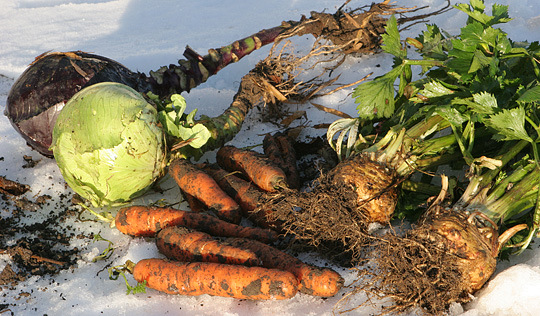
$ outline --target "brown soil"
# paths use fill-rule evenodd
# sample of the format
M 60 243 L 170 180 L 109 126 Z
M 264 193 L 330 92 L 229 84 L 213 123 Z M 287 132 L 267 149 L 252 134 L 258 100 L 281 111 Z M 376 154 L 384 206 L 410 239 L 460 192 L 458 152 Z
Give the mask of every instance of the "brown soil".
M 13 262 L 7 265 L 0 273 L 0 285 L 13 285 L 33 275 L 48 275 L 55 274 L 62 270 L 71 267 L 75 262 L 78 249 L 70 247 L 70 239 L 77 236 L 66 231 L 66 227 L 58 223 L 77 214 L 72 210 L 64 205 L 71 205 L 68 196 L 63 196 L 58 203 L 58 208 L 63 210 L 59 212 L 51 212 L 44 221 L 30 224 L 24 224 L 25 219 L 30 218 L 46 204 L 48 204 L 51 197 L 46 195 L 42 195 L 30 200 L 22 194 L 30 189 L 27 185 L 22 184 L 3 178 L 0 182 L 0 192 L 2 197 L 1 206 L 6 212 L 10 212 L 10 216 L 0 218 L 0 253 L 8 254 Z

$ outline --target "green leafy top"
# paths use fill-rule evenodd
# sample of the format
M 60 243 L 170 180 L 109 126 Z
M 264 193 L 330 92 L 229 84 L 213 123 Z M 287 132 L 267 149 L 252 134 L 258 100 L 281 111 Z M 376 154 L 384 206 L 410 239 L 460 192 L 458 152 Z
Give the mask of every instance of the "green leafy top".
M 455 89 L 465 93 L 464 98 L 470 97 L 476 93 L 488 92 L 497 94 L 502 104 L 508 103 L 524 81 L 529 82 L 536 79 L 540 74 L 535 58 L 538 54 L 538 43 L 533 43 L 528 47 L 514 44 L 501 29 L 492 26 L 510 21 L 508 14 L 508 7 L 495 4 L 492 8 L 492 15 L 486 15 L 483 1 L 473 0 L 468 4 L 457 4 L 456 8 L 468 14 L 469 18 L 459 36 L 449 36 L 435 25 L 428 25 L 427 30 L 414 39 L 408 38 L 407 42 L 415 47 L 423 58 L 419 60 L 407 59 L 407 48 L 402 45 L 395 17 L 391 17 L 387 23 L 386 32 L 382 37 L 383 41 L 382 50 L 394 56 L 394 67 L 389 72 L 371 81 L 358 85 L 352 94 L 357 104 L 358 116 L 360 120 L 372 120 L 391 117 L 402 104 L 399 100 L 408 92 L 407 87 L 411 87 L 411 66 L 417 65 L 422 67 L 422 73 L 431 78 L 429 85 L 449 88 L 447 93 L 456 96 Z M 399 78 L 399 85 L 396 90 L 395 83 Z M 429 94 L 424 96 L 430 98 Z
M 170 98 L 170 102 L 164 103 L 160 101 L 159 96 L 149 92 L 147 96 L 159 106 L 158 119 L 162 125 L 166 134 L 175 138 L 176 142 L 183 141 L 190 146 L 194 148 L 199 148 L 206 144 L 211 135 L 207 127 L 199 123 L 195 123 L 194 119 L 197 109 L 192 110 L 189 114 L 184 114 L 187 107 L 185 98 L 178 94 L 173 94 Z
M 526 152 L 521 155 L 532 154 L 530 161 L 540 169 L 540 155 L 537 150 L 540 139 L 540 66 L 540 46 L 539 42 L 527 43 L 512 41 L 497 24 L 511 22 L 507 6 L 495 4 L 491 7 L 491 13 L 487 13 L 483 0 L 470 0 L 468 4 L 458 4 L 453 7 L 469 15 L 458 36 L 449 35 L 436 25 L 427 25 L 425 31 L 415 38 L 406 38 L 406 42 L 420 54 L 421 59 L 410 59 L 406 47 L 402 44 L 395 17 L 388 19 L 382 47 L 383 51 L 394 56 L 393 68 L 388 72 L 356 87 L 353 92 L 358 112 L 358 118 L 337 121 L 327 133 L 330 142 L 337 135 L 339 143 L 333 147 L 340 149 L 344 134 L 348 133 L 350 138 L 346 146 L 349 151 L 351 140 L 362 140 L 368 135 L 350 135 L 362 131 L 357 125 L 369 126 L 384 120 L 382 134 L 407 121 L 427 120 L 434 115 L 440 116 L 449 124 L 465 162 L 473 168 L 480 158 L 491 159 L 482 155 L 489 155 L 480 149 L 487 138 L 478 139 L 480 134 L 505 145 L 515 143 L 526 144 Z M 524 244 L 530 241 L 534 233 L 540 229 L 540 192 L 533 204 L 532 226 Z M 422 78 L 412 81 L 412 66 L 420 66 Z M 480 167 L 470 174 L 484 172 Z M 540 183 L 540 177 L 536 178 L 534 183 Z M 500 212 L 506 212 L 506 208 L 501 207 Z M 506 199 L 510 200 L 510 193 Z
M 381 46 L 382 50 L 388 53 L 393 55 L 399 61 L 403 59 L 407 58 L 407 52 L 405 48 L 402 44 L 400 39 L 400 35 L 398 29 L 397 21 L 394 15 L 387 21 L 387 24 L 385 28 L 386 32 L 385 34 L 382 34 L 383 45 Z
M 496 131 L 495 138 L 501 140 L 524 140 L 532 143 L 533 139 L 528 134 L 525 128 L 525 110 L 521 107 L 510 109 L 505 109 L 498 113 L 491 116 L 485 121 L 487 126 L 491 127 Z
M 356 100 L 359 118 L 364 119 L 384 118 L 393 115 L 395 108 L 394 93 L 394 84 L 397 78 L 406 74 L 404 65 L 400 64 L 402 59 L 406 58 L 407 54 L 406 49 L 402 47 L 399 34 L 397 27 L 397 19 L 393 16 L 387 21 L 386 33 L 382 35 L 383 39 L 382 50 L 395 56 L 395 62 L 397 66 L 385 75 L 376 78 L 372 81 L 367 82 L 356 87 L 352 95 Z
M 465 4 L 458 4 L 454 7 L 468 14 L 469 16 L 469 21 L 474 20 L 479 22 L 487 26 L 491 26 L 500 23 L 504 23 L 508 22 L 512 20 L 508 14 L 508 6 L 496 4 L 492 5 L 492 14 L 491 16 L 484 13 L 485 7 L 485 3 L 481 0 L 471 0 L 469 5 Z

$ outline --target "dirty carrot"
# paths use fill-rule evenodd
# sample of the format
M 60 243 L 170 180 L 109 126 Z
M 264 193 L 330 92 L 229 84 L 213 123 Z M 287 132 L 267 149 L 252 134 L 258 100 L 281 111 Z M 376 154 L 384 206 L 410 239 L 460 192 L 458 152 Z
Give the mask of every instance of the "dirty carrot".
M 216 158 L 219 165 L 226 170 L 231 171 L 239 171 L 241 172 L 260 188 L 265 191 L 272 192 L 280 188 L 286 187 L 286 175 L 282 169 L 255 151 L 241 149 L 231 146 L 224 146 L 218 150 Z
M 228 241 L 230 245 L 243 249 L 247 249 L 252 251 L 258 256 L 262 263 L 261 267 L 272 269 L 279 269 L 291 272 L 295 275 L 298 280 L 298 290 L 303 293 L 316 296 L 327 297 L 334 296 L 342 288 L 344 281 L 340 274 L 333 270 L 328 268 L 317 267 L 303 262 L 299 259 L 276 248 L 256 241 L 239 238 L 235 238 Z
M 155 236 L 157 232 L 166 227 L 179 225 L 202 231 L 214 236 L 227 237 L 240 237 L 258 240 L 264 242 L 269 242 L 277 239 L 277 233 L 271 230 L 253 227 L 246 227 L 224 221 L 212 216 L 202 213 L 191 212 L 168 207 L 130 206 L 119 210 L 115 218 L 115 225 L 120 232 L 134 236 Z
M 298 172 L 296 154 L 291 138 L 284 134 L 276 136 L 283 154 L 284 164 L 282 167 L 287 175 L 287 179 L 290 186 L 297 189 L 300 188 L 301 184 L 300 178 Z
M 291 188 L 297 189 L 301 187 L 296 161 L 296 152 L 288 136 L 280 132 L 273 135 L 269 134 L 266 135 L 263 140 L 263 149 L 266 156 L 277 165 L 281 167 L 286 174 L 288 186 Z
M 162 229 L 157 235 L 156 244 L 159 251 L 169 259 L 186 262 L 209 262 L 233 264 L 252 266 L 259 265 L 260 259 L 250 250 L 237 248 L 219 240 L 215 239 L 209 234 L 180 226 L 173 226 Z
M 182 191 L 194 197 L 203 203 L 210 209 L 216 212 L 219 217 L 233 223 L 239 223 L 241 219 L 241 211 L 239 205 L 229 196 L 223 191 L 212 177 L 202 170 L 194 165 L 186 159 L 174 159 L 169 166 L 169 173 L 174 179 Z
M 206 208 L 206 206 L 200 201 L 193 196 L 185 192 L 183 192 L 184 198 L 185 200 L 188 204 L 191 211 L 196 212 L 200 212 L 205 210 Z
M 240 205 L 243 215 L 254 223 L 262 227 L 276 229 L 280 227 L 277 221 L 268 221 L 266 214 L 272 211 L 262 203 L 264 192 L 250 182 L 244 180 L 238 177 L 234 174 L 224 170 L 215 165 L 208 165 L 202 168 L 214 178 L 220 187 Z
M 263 140 L 263 151 L 266 156 L 277 165 L 282 166 L 284 162 L 283 154 L 282 153 L 279 145 L 276 139 L 275 135 L 270 134 L 266 134 Z
M 132 269 L 134 279 L 140 283 L 146 282 L 147 287 L 170 294 L 189 295 L 196 296 L 206 294 L 217 296 L 254 300 L 282 300 L 294 297 L 297 292 L 297 281 L 292 273 L 284 271 L 259 267 L 252 267 L 204 262 L 178 262 L 155 258 L 153 259 L 144 259 L 138 262 Z

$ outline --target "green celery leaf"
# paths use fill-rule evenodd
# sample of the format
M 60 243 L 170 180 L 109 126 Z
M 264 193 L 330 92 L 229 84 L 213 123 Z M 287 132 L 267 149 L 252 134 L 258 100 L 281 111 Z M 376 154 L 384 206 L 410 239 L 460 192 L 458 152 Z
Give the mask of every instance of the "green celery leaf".
M 502 40 L 506 38 L 506 34 L 499 29 L 491 28 L 493 27 L 489 27 L 484 30 L 480 36 L 479 40 L 483 43 L 495 48 L 500 40 Z
M 521 103 L 525 103 L 540 102 L 540 86 L 536 86 L 527 90 L 521 95 L 517 101 Z
M 483 68 L 490 65 L 492 62 L 493 57 L 488 57 L 484 55 L 485 54 L 480 51 L 475 51 L 473 55 L 474 56 L 471 63 L 470 67 L 468 71 L 470 73 L 474 73 Z
M 509 16 L 508 11 L 508 6 L 505 5 L 493 4 L 492 9 L 492 17 L 484 13 L 485 6 L 483 0 L 471 0 L 470 5 L 464 4 L 458 4 L 454 6 L 456 8 L 468 14 L 471 20 L 475 20 L 487 26 L 491 26 L 496 24 L 508 22 L 512 20 Z
M 482 0 L 470 0 L 470 4 L 473 10 L 480 12 L 484 12 L 485 6 L 484 1 Z
M 493 115 L 486 120 L 486 125 L 496 130 L 497 132 L 496 139 L 503 140 L 525 140 L 531 142 L 533 142 L 532 138 L 528 135 L 525 129 L 525 110 L 521 107 L 510 109 L 505 109 L 498 113 Z
M 481 23 L 485 25 L 493 18 L 484 13 L 485 6 L 482 0 L 471 0 L 470 5 L 463 3 L 458 4 L 453 7 L 464 12 L 469 15 L 470 18 Z
M 474 57 L 474 52 L 469 52 L 457 49 L 452 49 L 449 53 L 450 58 L 446 64 L 449 72 L 456 72 L 460 77 L 459 79 L 464 82 L 471 80 L 473 76 L 469 72 L 472 61 Z
M 497 101 L 494 96 L 490 94 L 485 92 L 480 92 L 482 93 L 474 94 L 472 98 L 457 98 L 452 100 L 451 104 L 455 106 L 460 105 L 465 105 L 469 111 L 473 114 L 483 115 L 489 115 L 493 114 L 498 107 Z M 474 115 L 470 118 L 476 117 Z
M 427 83 L 426 83 L 423 88 L 424 89 L 420 90 L 420 94 L 428 98 L 440 97 L 443 96 L 453 94 L 454 92 L 453 90 L 449 89 L 442 84 L 438 81 L 431 81 Z
M 473 51 L 477 49 L 478 44 L 485 42 L 484 38 L 484 28 L 482 24 L 477 22 L 472 22 L 474 23 L 469 24 L 462 28 L 461 27 L 461 32 L 460 36 L 462 44 L 468 47 L 467 51 Z M 465 50 L 462 47 L 461 50 Z
M 502 52 L 500 53 L 506 54 L 511 53 L 513 49 L 511 41 L 508 38 L 506 33 L 500 32 L 498 37 L 497 40 L 496 47 L 497 51 Z
M 354 91 L 352 96 L 356 99 L 358 114 L 361 119 L 371 119 L 376 118 L 389 117 L 394 113 L 395 107 L 395 102 L 394 97 L 395 93 L 394 88 L 394 83 L 400 75 L 405 67 L 404 65 L 400 65 L 382 76 L 375 78 L 374 80 L 363 83 L 357 86 Z
M 445 60 L 447 56 L 444 47 L 444 38 L 440 30 L 437 25 L 426 25 L 427 29 L 416 39 L 421 42 L 423 46 L 421 50 L 421 54 L 430 58 L 441 60 Z
M 508 10 L 508 6 L 506 5 L 500 5 L 495 3 L 492 7 L 492 12 L 493 18 L 490 22 L 490 26 L 498 23 L 506 23 L 512 20 L 513 19 L 509 17 Z
M 450 123 L 455 126 L 461 126 L 461 125 L 469 120 L 469 117 L 464 115 L 453 106 L 452 105 L 448 105 L 446 106 L 442 106 L 438 107 L 435 111 L 435 113 L 439 115 L 449 122 Z
M 452 42 L 452 48 L 449 52 L 449 56 L 454 56 L 455 52 L 459 52 L 468 53 L 470 54 L 475 52 L 477 48 L 478 41 L 471 41 L 475 38 L 471 36 L 471 40 L 467 41 L 465 41 L 457 39 L 452 39 L 451 44 Z
M 475 113 L 482 114 L 492 114 L 498 107 L 497 99 L 492 94 L 485 92 L 479 92 L 481 93 L 474 94 L 473 97 L 474 102 L 470 106 Z
M 490 45 L 489 52 L 494 54 L 494 50 L 501 53 L 506 54 L 512 51 L 512 45 L 505 32 L 500 29 L 496 29 L 491 27 L 487 27 L 483 32 L 483 33 L 479 39 L 484 45 L 483 47 L 487 50 L 489 49 L 485 45 Z
M 393 55 L 399 59 L 405 59 L 407 56 L 407 52 L 403 47 L 401 43 L 400 36 L 397 24 L 397 20 L 393 14 L 389 20 L 388 20 L 385 28 L 386 32 L 382 34 L 383 44 L 381 47 L 385 52 Z

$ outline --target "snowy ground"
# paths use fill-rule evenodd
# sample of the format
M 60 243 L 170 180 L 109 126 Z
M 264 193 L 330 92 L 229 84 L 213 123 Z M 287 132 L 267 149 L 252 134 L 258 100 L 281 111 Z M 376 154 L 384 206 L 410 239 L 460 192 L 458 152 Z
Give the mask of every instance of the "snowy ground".
M 268 27 L 279 25 L 282 20 L 295 20 L 313 10 L 334 12 L 343 2 L 330 0 L 216 1 L 160 0 L 156 1 L 128 0 L 3 0 L 0 14 L 0 112 L 4 111 L 6 97 L 13 82 L 36 56 L 46 51 L 82 50 L 106 56 L 122 63 L 131 69 L 146 72 L 177 61 L 187 44 L 201 53 L 212 47 L 219 47 Z M 324 300 L 300 294 L 288 301 L 253 302 L 207 296 L 193 297 L 168 296 L 149 289 L 146 294 L 126 295 L 124 282 L 108 280 L 107 267 L 158 255 L 152 241 L 124 236 L 104 224 L 78 221 L 74 215 L 59 223 L 75 236 L 68 247 L 77 247 L 81 250 L 76 267 L 52 276 L 40 277 L 34 276 L 14 286 L 0 286 L 0 315 L 153 315 L 331 315 L 333 307 L 345 291 L 332 298 Z M 496 275 L 469 305 L 455 307 L 454 315 L 540 315 L 540 249 L 536 242 L 529 251 L 509 262 L 501 262 Z M 33 190 L 25 195 L 31 200 L 40 195 L 49 194 L 53 199 L 41 208 L 26 215 L 26 221 L 38 223 L 59 212 L 65 203 L 60 195 L 70 194 L 53 160 L 42 157 L 27 147 L 22 139 L 17 135 L 4 116 L 0 114 L 0 175 L 30 185 Z M 228 67 L 186 96 L 190 106 L 199 108 L 199 113 L 210 115 L 218 114 L 229 105 L 241 79 L 269 50 L 263 49 Z M 516 19 L 504 27 L 513 40 L 540 41 L 540 8 L 535 0 L 498 0 L 498 4 L 510 4 L 510 15 Z M 372 71 L 380 72 L 389 69 L 392 60 L 387 56 L 379 55 L 349 59 L 341 68 L 343 83 L 352 82 Z M 259 123 L 251 117 L 233 143 L 245 145 L 260 143 L 260 133 L 274 131 L 274 126 Z M 355 105 L 348 96 L 352 88 L 316 101 L 355 116 Z M 464 14 L 454 10 L 430 20 L 454 35 L 465 19 Z M 93 243 L 87 236 L 99 233 L 114 243 L 116 250 L 109 260 L 93 263 L 92 259 L 108 246 L 104 241 Z M 179 200 L 180 195 L 173 182 L 166 180 L 161 187 L 171 188 L 166 195 L 145 196 L 139 203 L 148 203 L 164 197 L 169 201 Z M 303 106 L 310 124 L 333 122 L 336 118 Z M 441 1 L 397 1 L 398 6 L 427 5 L 437 8 L 445 3 Z M 352 311 L 349 315 L 369 315 L 376 312 L 377 305 Z M 39 161 L 35 168 L 24 168 L 23 154 Z M 1 202 L 0 217 L 11 217 L 12 206 Z M 0 271 L 11 261 L 8 255 L 0 254 Z M 311 45 L 308 37 L 294 40 L 299 47 Z M 323 265 L 321 259 L 304 254 L 304 259 Z M 418 24 L 406 34 L 415 35 L 424 28 Z M 370 1 L 352 1 L 349 6 L 362 6 Z M 349 282 L 353 275 L 348 271 L 339 269 Z M 309 128 L 308 133 L 323 133 Z M 363 303 L 363 296 L 354 299 Z

